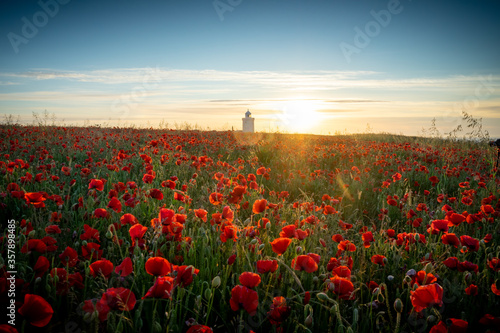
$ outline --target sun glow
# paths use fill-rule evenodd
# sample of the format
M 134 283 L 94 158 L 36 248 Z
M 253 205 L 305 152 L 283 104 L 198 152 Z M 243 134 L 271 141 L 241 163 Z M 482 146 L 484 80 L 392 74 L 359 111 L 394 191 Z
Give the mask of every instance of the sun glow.
M 304 133 L 313 129 L 314 127 L 319 126 L 322 118 L 318 110 L 320 106 L 317 100 L 309 100 L 301 99 L 299 100 L 291 100 L 285 103 L 280 110 L 281 112 L 278 116 L 281 123 L 286 129 L 292 132 Z

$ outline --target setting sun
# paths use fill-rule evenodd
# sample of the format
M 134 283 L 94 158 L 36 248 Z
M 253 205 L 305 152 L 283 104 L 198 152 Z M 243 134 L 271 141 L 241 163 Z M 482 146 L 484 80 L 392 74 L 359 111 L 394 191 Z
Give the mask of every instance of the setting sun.
M 298 99 L 300 100 L 291 100 L 284 103 L 280 109 L 281 112 L 278 116 L 282 127 L 283 125 L 287 131 L 305 133 L 314 127 L 320 125 L 321 115 L 318 111 L 320 106 L 318 101 L 314 100 Z

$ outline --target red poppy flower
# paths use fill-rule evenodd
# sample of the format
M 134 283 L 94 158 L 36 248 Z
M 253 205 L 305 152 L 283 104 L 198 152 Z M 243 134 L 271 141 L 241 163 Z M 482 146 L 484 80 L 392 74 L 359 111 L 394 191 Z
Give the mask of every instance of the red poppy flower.
M 93 217 L 98 218 L 107 218 L 109 214 L 108 213 L 105 208 L 98 208 L 94 210 Z
M 207 216 L 208 212 L 206 210 L 202 209 L 195 209 L 194 212 L 196 217 L 200 218 L 203 222 L 207 222 Z
M 227 261 L 228 265 L 230 265 L 234 264 L 234 263 L 236 259 L 236 254 L 234 254 L 230 256 Z
M 462 198 L 461 202 L 464 204 L 468 206 L 472 205 L 473 201 L 472 198 L 471 198 L 467 196 L 466 196 Z
M 46 200 L 45 195 L 43 192 L 27 192 L 29 193 L 25 193 L 24 197 L 28 205 L 33 205 L 33 207 L 37 208 L 41 208 L 45 207 L 44 201 Z
M 210 327 L 203 325 L 198 324 L 190 326 L 186 333 L 213 333 L 212 329 Z
M 104 187 L 104 184 L 102 180 L 96 179 L 92 179 L 89 184 L 88 189 L 96 189 L 98 191 L 103 191 Z
M 158 189 L 151 189 L 149 192 L 149 196 L 154 199 L 159 200 L 163 200 L 164 197 L 162 191 Z
M 18 333 L 17 329 L 14 327 L 7 324 L 0 324 L 0 332 L 5 333 Z
M 456 249 L 460 245 L 460 241 L 457 236 L 453 233 L 447 233 L 443 235 L 442 235 L 441 239 L 443 244 L 453 245 Z
M 292 260 L 291 267 L 297 270 L 301 271 L 305 271 L 309 273 L 315 272 L 318 268 L 318 266 L 316 262 L 311 256 L 305 255 L 300 255 L 296 257 L 296 258 Z
M 437 183 L 439 183 L 439 180 L 437 176 L 431 176 L 429 179 L 430 183 L 431 181 L 432 186 L 436 186 Z
M 386 257 L 382 255 L 380 255 L 376 254 L 378 255 L 373 255 L 371 258 L 372 263 L 377 264 L 382 266 L 386 266 L 385 265 L 384 259 L 386 259 Z
M 100 245 L 96 243 L 89 242 L 81 247 L 83 257 L 88 260 L 93 259 L 100 259 L 102 255 L 103 251 L 104 250 L 100 250 Z
M 272 247 L 272 251 L 279 255 L 283 254 L 286 251 L 292 240 L 288 238 L 277 238 L 271 242 Z
M 362 236 L 363 244 L 365 248 L 369 248 L 371 244 L 369 243 L 374 242 L 374 240 L 373 235 L 371 231 L 369 231 L 362 234 Z
M 34 278 L 42 277 L 48 270 L 50 266 L 50 264 L 48 260 L 45 256 L 39 256 L 35 265 L 33 268 L 33 270 L 35 274 Z
M 264 175 L 267 171 L 265 167 L 261 167 L 257 169 L 256 174 L 259 175 Z
M 267 205 L 267 200 L 265 199 L 259 199 L 255 201 L 252 208 L 252 212 L 255 214 L 258 214 L 262 212 L 266 209 Z
M 129 228 L 129 233 L 132 240 L 132 246 L 135 246 L 136 240 L 138 240 L 142 239 L 145 233 L 147 232 L 148 228 L 139 224 L 135 224 Z
M 185 265 L 179 266 L 173 265 L 173 269 L 176 273 L 175 282 L 176 285 L 180 285 L 181 287 L 185 287 L 191 284 L 193 280 L 193 277 L 198 274 L 200 270 L 193 267 L 193 266 L 189 265 L 189 266 Z
M 145 265 L 146 272 L 151 275 L 156 276 L 164 276 L 168 274 L 172 271 L 172 267 L 170 263 L 167 259 L 160 257 L 153 257 L 148 259 Z
M 448 225 L 448 221 L 446 220 L 435 220 L 431 222 L 431 226 L 427 231 L 431 234 L 438 234 L 441 232 L 448 232 L 449 227 Z
M 107 279 L 110 277 L 112 272 L 113 272 L 114 266 L 112 262 L 106 259 L 102 259 L 94 262 L 95 263 L 90 264 L 90 272 L 93 277 L 103 276 Z
M 246 287 L 251 288 L 255 288 L 261 281 L 259 274 L 257 274 L 250 272 L 243 272 L 239 277 L 239 279 L 240 283 Z
M 490 260 L 489 259 L 487 260 L 488 266 L 491 269 L 496 272 L 500 271 L 500 259 L 496 257 L 495 257 Z
M 224 197 L 221 193 L 217 193 L 215 192 L 210 194 L 209 199 L 210 203 L 214 205 L 219 205 L 221 204 Z
M 332 239 L 333 241 L 338 243 L 342 241 L 343 240 L 343 236 L 339 234 L 336 234 L 332 236 Z
M 258 260 L 256 264 L 257 270 L 257 272 L 261 274 L 269 272 L 275 272 L 278 268 L 278 264 L 277 260 Z
M 258 293 L 254 290 L 242 285 L 238 285 L 232 289 L 231 293 L 230 306 L 233 311 L 238 311 L 241 307 L 248 312 L 251 316 L 255 315 L 259 303 L 258 298 Z
M 412 278 L 412 280 L 411 285 L 415 284 L 420 285 L 426 285 L 431 284 L 437 281 L 437 279 L 434 275 L 430 273 L 426 273 L 425 271 L 421 270 L 416 273 Z
M 93 239 L 99 242 L 100 240 L 99 231 L 93 228 L 86 224 L 84 226 L 84 232 L 80 237 L 81 240 L 86 240 Z
M 135 295 L 131 290 L 121 287 L 117 288 L 110 288 L 102 295 L 101 299 L 97 302 L 96 307 L 99 313 L 99 319 L 102 321 L 106 320 L 110 310 L 131 311 L 134 307 L 136 303 L 136 299 Z
M 122 262 L 120 265 L 116 266 L 115 271 L 116 274 L 120 274 L 120 276 L 125 277 L 132 273 L 133 271 L 133 266 L 132 261 L 130 257 L 126 257 Z
M 351 270 L 346 266 L 336 266 L 332 271 L 332 276 L 336 276 L 349 279 L 351 278 Z
M 269 320 L 272 325 L 278 325 L 284 321 L 288 318 L 291 312 L 291 308 L 286 304 L 286 300 L 283 296 L 273 297 L 273 303 L 270 307 L 270 311 L 267 313 Z
M 472 284 L 465 289 L 466 294 L 470 296 L 477 296 L 478 294 L 478 287 L 476 285 Z
M 120 200 L 115 197 L 112 197 L 107 206 L 109 208 L 113 209 L 115 212 L 120 213 L 122 209 L 122 205 L 120 201 Z
M 435 325 L 430 329 L 429 333 L 466 333 L 468 328 L 468 322 L 460 319 L 448 318 L 446 321 L 446 323 L 442 321 Z
M 483 205 L 481 206 L 481 210 L 484 214 L 488 215 L 495 212 L 495 209 L 490 205 Z
M 457 226 L 459 225 L 466 220 L 466 217 L 464 215 L 455 213 L 452 213 L 451 215 L 447 217 L 449 227 L 450 226 Z
M 17 311 L 32 325 L 38 327 L 43 327 L 47 325 L 50 321 L 54 312 L 50 304 L 42 297 L 37 295 L 31 294 L 26 294 L 25 296 L 23 305 Z
M 142 299 L 149 298 L 160 298 L 167 299 L 171 298 L 171 294 L 174 287 L 174 278 L 167 276 L 161 276 L 156 278 L 154 284 L 147 292 Z
M 229 224 L 231 225 L 224 225 L 220 237 L 221 241 L 224 243 L 229 239 L 233 239 L 234 242 L 238 238 L 237 235 L 238 229 L 235 225 Z
M 459 261 L 456 257 L 450 257 L 443 261 L 443 263 L 444 265 L 451 269 L 456 269 L 458 265 Z
M 296 226 L 292 224 L 282 227 L 282 230 L 279 235 L 279 236 L 285 238 L 295 238 L 297 237 Z
M 467 235 L 464 235 L 460 237 L 461 245 L 467 248 L 467 251 L 477 252 L 479 249 L 479 240 L 473 238 Z
M 78 255 L 77 251 L 72 248 L 68 246 L 59 256 L 61 262 L 64 266 L 75 267 L 78 262 Z
M 352 282 L 348 279 L 337 276 L 333 276 L 335 277 L 330 278 L 330 280 L 328 283 L 328 288 L 332 291 L 342 299 L 350 300 L 354 299 L 355 295 L 354 294 L 354 286 Z
M 175 221 L 175 211 L 171 209 L 161 208 L 159 214 L 159 222 L 163 225 L 168 225 Z
M 432 283 L 434 284 L 429 284 L 418 287 L 415 291 L 411 291 L 410 299 L 413 306 L 416 312 L 420 312 L 424 309 L 431 306 L 435 305 L 442 306 L 443 289 L 438 283 Z
M 495 295 L 500 296 L 500 288 L 499 290 L 496 284 L 496 281 L 492 283 L 491 288 L 492 291 Z
M 343 240 L 337 246 L 339 251 L 348 251 L 352 252 L 356 251 L 356 246 L 348 240 Z
M 21 249 L 21 253 L 30 253 L 34 251 L 44 254 L 47 250 L 47 246 L 42 240 L 36 239 L 29 239 Z

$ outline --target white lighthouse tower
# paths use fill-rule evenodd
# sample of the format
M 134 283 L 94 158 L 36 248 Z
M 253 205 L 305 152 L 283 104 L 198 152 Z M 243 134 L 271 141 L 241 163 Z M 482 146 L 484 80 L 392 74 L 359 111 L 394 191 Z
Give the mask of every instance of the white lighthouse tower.
M 243 127 L 242 131 L 244 132 L 248 132 L 253 133 L 254 131 L 254 118 L 251 117 L 251 113 L 248 109 L 247 112 L 245 114 L 245 118 L 242 118 L 243 123 Z

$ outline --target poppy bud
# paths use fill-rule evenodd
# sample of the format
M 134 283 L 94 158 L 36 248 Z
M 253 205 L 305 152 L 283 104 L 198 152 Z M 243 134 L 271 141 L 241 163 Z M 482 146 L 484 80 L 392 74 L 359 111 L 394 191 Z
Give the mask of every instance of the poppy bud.
M 266 229 L 269 230 L 271 229 L 271 223 L 269 222 L 267 222 L 265 226 Z
M 218 288 L 220 286 L 221 282 L 221 278 L 218 276 L 217 276 L 212 279 L 212 288 Z
M 85 240 L 83 241 L 82 242 L 82 246 L 86 247 L 87 245 L 87 241 Z
M 319 282 L 319 278 L 316 276 L 314 276 L 313 279 L 313 283 L 315 283 L 315 284 Z
M 86 323 L 90 323 L 92 319 L 92 317 L 93 311 L 92 313 L 86 312 L 83 317 L 83 319 Z
M 260 244 L 259 247 L 259 251 L 262 251 L 264 249 L 265 245 L 266 244 Z
M 383 261 L 384 266 L 388 264 L 388 260 L 385 256 L 382 261 Z
M 431 273 L 431 272 L 433 268 L 432 263 L 428 263 L 425 267 L 424 270 L 426 273 L 427 274 Z
M 394 303 L 394 309 L 395 309 L 397 313 L 402 313 L 403 309 L 403 304 L 401 300 L 402 299 L 397 298 Z
M 353 324 L 358 322 L 359 318 L 359 312 L 357 308 L 356 307 L 353 311 Z
M 321 292 L 316 295 L 318 299 L 320 299 L 322 301 L 326 301 L 330 300 L 330 299 L 327 294 L 326 294 L 322 292 Z
M 302 247 L 301 246 L 297 246 L 296 249 L 296 253 L 301 253 L 302 251 Z
M 308 327 L 312 327 L 313 325 L 313 316 L 311 312 L 306 318 L 304 324 Z
M 391 282 L 394 280 L 394 276 L 392 275 L 388 275 L 387 278 L 388 281 Z
M 471 284 L 472 280 L 472 274 L 470 272 L 466 272 L 465 276 L 464 277 L 465 282 L 469 285 Z
M 253 240 L 249 243 L 253 245 L 259 242 L 258 241 L 258 240 L 254 238 L 255 239 L 251 239 Z
M 37 277 L 35 280 L 35 284 L 36 284 L 40 283 L 42 279 L 40 278 L 42 277 Z
M 430 324 L 434 324 L 432 323 L 436 322 L 436 320 L 437 318 L 433 315 L 431 315 L 427 317 L 427 322 Z
M 209 300 L 211 298 L 212 294 L 211 289 L 206 289 L 204 292 L 204 296 L 206 300 Z
M 420 236 L 417 232 L 414 237 L 414 238 L 417 243 L 420 239 Z
M 33 230 L 29 232 L 28 237 L 29 239 L 30 237 L 30 239 L 35 237 L 36 233 L 36 232 L 37 231 Z
M 313 313 L 313 309 L 310 304 L 306 304 L 304 308 L 304 316 L 307 317 L 308 315 Z
M 408 275 L 406 275 L 404 279 L 404 282 L 408 284 L 412 282 L 412 278 Z
M 106 238 L 111 239 L 113 236 L 112 232 L 110 232 L 112 231 L 108 229 L 108 231 L 106 233 Z

